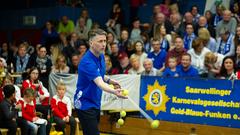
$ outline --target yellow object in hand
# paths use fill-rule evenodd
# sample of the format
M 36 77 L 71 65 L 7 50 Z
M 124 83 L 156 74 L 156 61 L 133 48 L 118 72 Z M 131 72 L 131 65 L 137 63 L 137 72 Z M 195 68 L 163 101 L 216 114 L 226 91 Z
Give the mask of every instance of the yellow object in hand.
M 123 97 L 124 96 L 128 96 L 129 92 L 128 90 L 124 89 L 122 92 Z

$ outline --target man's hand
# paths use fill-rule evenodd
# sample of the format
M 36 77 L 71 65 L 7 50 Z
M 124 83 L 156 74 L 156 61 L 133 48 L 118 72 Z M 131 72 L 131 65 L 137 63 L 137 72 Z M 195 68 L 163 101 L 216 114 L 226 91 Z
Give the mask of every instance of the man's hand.
M 112 79 L 111 80 L 111 84 L 114 85 L 114 89 L 121 89 L 121 88 L 120 84 L 116 81 Z
M 38 117 L 34 117 L 33 120 L 33 122 L 39 119 Z
M 114 94 L 119 98 L 127 99 L 128 97 L 123 95 L 122 92 L 124 90 L 117 88 L 119 89 L 115 89 Z

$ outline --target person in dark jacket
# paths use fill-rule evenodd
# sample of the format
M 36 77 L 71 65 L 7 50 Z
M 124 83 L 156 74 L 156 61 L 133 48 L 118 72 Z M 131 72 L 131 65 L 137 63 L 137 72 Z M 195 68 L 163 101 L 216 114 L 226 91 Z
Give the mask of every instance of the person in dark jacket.
M 16 91 L 15 93 L 15 87 L 12 85 L 7 85 L 5 86 L 4 86 L 3 90 L 5 98 L 4 99 L 0 104 L 0 128 L 7 128 L 8 130 L 8 131 L 7 135 L 16 135 L 17 127 L 17 125 L 19 125 L 21 129 L 21 134 L 25 135 L 28 127 L 26 125 L 26 120 L 25 122 L 22 118 L 21 120 L 21 115 L 19 114 L 18 118 L 17 115 L 17 109 L 21 108 L 21 105 L 15 106 L 16 99 L 15 98 Z

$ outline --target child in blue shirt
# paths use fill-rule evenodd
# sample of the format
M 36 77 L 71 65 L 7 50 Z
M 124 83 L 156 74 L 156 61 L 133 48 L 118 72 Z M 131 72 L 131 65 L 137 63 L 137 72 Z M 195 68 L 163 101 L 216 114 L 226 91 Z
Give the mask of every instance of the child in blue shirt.
M 171 57 L 168 59 L 169 67 L 166 68 L 163 73 L 163 77 L 178 77 L 179 75 L 177 67 L 177 61 L 176 57 Z

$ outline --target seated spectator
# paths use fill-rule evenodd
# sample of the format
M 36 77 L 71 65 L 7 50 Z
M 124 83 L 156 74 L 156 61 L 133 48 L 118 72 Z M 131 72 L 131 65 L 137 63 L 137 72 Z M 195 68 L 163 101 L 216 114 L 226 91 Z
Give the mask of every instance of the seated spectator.
M 216 37 L 215 30 L 212 26 L 207 24 L 207 18 L 204 16 L 200 16 L 197 24 L 194 32 L 195 32 L 196 35 L 198 35 L 199 29 L 204 28 L 206 28 L 209 32 L 212 38 L 213 36 L 215 38 Z
M 69 73 L 69 67 L 67 66 L 67 62 L 65 57 L 62 55 L 58 56 L 58 57 L 56 61 L 56 64 L 52 66 L 52 71 L 50 72 L 57 73 Z
M 181 58 L 184 53 L 186 53 L 186 50 L 184 48 L 183 41 L 181 37 L 176 37 L 174 42 L 175 46 L 176 47 L 172 50 L 171 50 L 167 53 L 166 60 L 165 59 L 166 64 L 165 64 L 167 68 L 169 66 L 168 61 L 169 57 L 176 57 L 177 59 L 177 64 L 178 66 L 181 62 Z
M 56 62 L 56 60 L 59 55 L 63 55 L 61 50 L 59 46 L 59 44 L 52 44 L 50 48 L 50 57 L 52 65 L 54 65 Z
M 170 21 L 173 27 L 173 31 L 171 31 L 178 35 L 182 37 L 184 36 L 184 28 L 182 22 L 182 18 L 180 14 L 181 13 L 174 13 L 176 14 L 171 14 L 170 17 Z
M 235 61 L 233 57 L 231 56 L 228 56 L 224 57 L 220 71 L 219 76 L 218 74 L 218 78 L 223 79 L 233 80 L 237 79 L 236 73 L 234 72 L 236 72 L 235 65 Z
M 31 88 L 36 94 L 33 101 L 34 101 L 34 106 L 35 106 L 37 111 L 42 113 L 43 114 L 43 118 L 47 119 L 49 114 L 48 115 L 49 107 L 49 99 L 50 95 L 47 89 L 47 88 L 44 87 L 42 83 L 39 79 L 40 69 L 35 67 L 32 67 L 29 72 L 28 77 L 27 79 L 23 81 L 22 86 L 21 92 L 23 96 L 23 93 L 27 90 L 25 89 Z M 49 128 L 47 132 L 51 131 L 50 130 L 49 124 L 48 127 Z
M 143 68 L 143 62 L 147 57 L 147 55 L 144 51 L 144 47 L 142 41 L 136 41 L 134 44 L 134 49 L 135 53 L 130 56 L 130 60 L 132 56 L 133 57 L 139 57 L 140 67 L 142 70 Z
M 210 52 L 206 53 L 204 60 L 204 64 L 208 71 L 208 78 L 215 78 L 217 74 L 218 75 L 219 74 L 222 63 L 224 57 L 223 55 L 218 53 L 217 53 Z
M 130 53 L 130 51 L 128 54 L 128 49 L 131 44 L 129 40 L 129 33 L 127 29 L 123 29 L 121 32 L 119 43 L 118 42 L 119 50 L 122 52 L 127 52 L 128 56 Z
M 0 87 L 3 83 L 5 75 L 6 77 L 7 71 L 6 66 L 6 62 L 4 58 L 0 58 Z
M 71 58 L 71 63 L 70 67 L 69 65 L 70 69 L 69 73 L 73 74 L 77 74 L 78 72 L 78 65 L 80 62 L 80 58 L 79 54 L 75 53 L 74 53 Z
M 164 25 L 164 26 L 166 29 L 166 33 L 168 34 L 172 33 L 170 32 L 173 31 L 173 27 L 170 21 L 168 21 L 168 20 L 163 13 L 159 12 L 158 13 L 157 12 L 155 16 L 154 14 L 154 16 L 150 32 L 150 37 L 154 37 L 156 32 L 156 27 L 159 25 Z
M 235 36 L 234 37 L 234 43 L 235 49 L 240 43 L 240 23 L 237 27 Z
M 204 28 L 200 28 L 198 31 L 198 35 L 199 39 L 203 40 L 203 43 L 205 47 L 206 47 L 213 52 L 217 52 L 216 44 L 216 40 L 212 37 L 211 36 L 208 30 L 209 29 Z
M 235 60 L 236 66 L 239 71 L 240 69 L 240 44 L 238 45 L 237 45 L 236 49 Z
M 27 123 L 26 121 L 21 118 L 21 116 L 16 117 L 16 115 L 18 112 L 22 107 L 21 105 L 16 105 L 15 107 L 16 102 L 15 95 L 15 87 L 12 85 L 7 85 L 3 87 L 4 94 L 5 96 L 3 101 L 1 102 L 0 103 L 0 128 L 7 128 L 8 130 L 8 135 L 16 135 L 17 127 L 18 125 L 21 129 L 21 134 L 25 135 L 27 134 L 26 131 L 28 130 Z
M 58 40 L 58 36 L 59 36 L 55 28 L 54 29 L 54 25 L 52 21 L 47 21 L 45 24 L 45 28 L 43 29 L 41 37 L 41 41 L 40 43 L 46 47 L 49 52 L 50 46 L 50 45 L 57 42 Z
M 118 58 L 118 57 L 120 53 L 119 48 L 117 44 L 118 43 L 112 43 L 110 44 L 111 48 L 111 52 L 112 52 L 110 56 L 110 58 L 112 65 L 113 68 L 121 66 L 120 65 Z
M 47 123 L 46 119 L 44 119 L 37 117 L 36 112 L 36 107 L 34 102 L 35 98 L 35 93 L 33 89 L 29 88 L 25 89 L 25 90 L 23 94 L 23 99 L 19 100 L 18 104 L 21 105 L 22 115 L 23 119 L 27 121 L 27 126 L 28 126 L 30 130 L 28 134 L 33 135 L 46 135 L 46 123 Z M 41 119 L 41 123 L 36 122 L 40 119 Z
M 191 8 L 191 13 L 193 17 L 193 23 L 196 24 L 197 24 L 198 21 L 201 15 L 198 13 L 198 9 L 197 5 L 193 5 Z
M 77 51 L 77 50 L 81 42 L 81 40 L 79 40 L 77 35 L 74 31 L 72 34 L 71 32 L 69 44 L 65 47 L 64 46 L 62 53 L 63 51 L 64 56 L 66 57 L 66 61 L 69 62 L 70 62 L 72 53 L 78 52 Z
M 87 43 L 83 40 L 82 39 L 79 43 L 79 46 L 77 50 L 78 50 L 78 51 L 74 53 L 79 53 L 79 60 L 81 60 L 83 56 L 87 51 L 89 47 Z
M 92 20 L 89 15 L 89 13 L 87 9 L 85 8 L 82 9 L 79 19 L 80 17 L 81 19 L 81 17 L 84 18 L 85 22 L 85 25 L 89 31 L 91 29 L 93 25 Z M 79 23 L 76 23 L 76 27 L 78 27 Z M 78 18 L 77 22 L 79 22 L 79 20 Z
M 64 33 L 63 32 L 59 33 L 60 42 L 59 45 L 58 45 L 60 50 L 62 51 L 63 49 L 64 48 L 68 46 L 69 42 L 67 39 L 67 35 Z
M 153 67 L 153 63 L 151 59 L 147 58 L 146 58 L 143 63 L 144 70 L 141 74 L 141 75 L 148 76 L 161 76 L 162 74 L 162 72 L 161 72 L 155 68 Z
M 231 12 L 232 10 L 232 16 L 236 19 L 239 24 L 240 20 L 240 2 L 238 1 L 237 3 L 237 1 L 233 3 L 233 4 Z
M 120 62 L 120 67 L 117 67 L 113 69 L 112 74 L 128 74 L 129 70 L 131 67 L 128 56 L 125 52 L 121 52 L 118 56 L 119 64 Z
M 76 122 L 73 116 L 72 115 L 72 104 L 70 98 L 65 95 L 66 91 L 66 86 L 63 82 L 59 82 L 56 87 L 57 91 L 57 95 L 54 95 L 52 99 L 51 100 L 51 107 L 53 115 L 54 122 L 56 122 L 56 130 L 58 131 L 62 131 L 64 135 L 65 133 L 65 129 L 67 122 L 70 126 L 70 135 L 75 135 Z
M 196 25 L 197 24 L 193 22 L 193 14 L 192 16 L 191 12 L 187 12 L 184 14 L 184 18 L 183 21 L 184 19 L 183 24 L 183 28 L 187 29 L 186 28 L 187 23 L 188 24 L 192 24 L 193 25 L 193 29 L 195 29 Z
M 113 4 L 112 9 L 110 13 L 110 16 L 106 24 L 107 28 L 107 30 L 113 32 L 116 36 L 118 40 L 120 38 L 121 26 L 125 25 L 124 24 L 124 16 L 123 11 L 121 7 L 121 4 L 119 2 L 115 1 Z
M 137 75 L 142 74 L 140 73 L 144 71 L 142 70 L 144 70 L 142 66 L 140 66 L 140 61 L 138 56 L 132 56 L 130 59 L 131 68 L 129 69 L 128 74 L 139 74 Z
M 61 20 L 58 25 L 58 33 L 66 33 L 64 34 L 69 35 L 73 32 L 74 32 L 74 26 L 75 28 L 73 21 L 72 20 L 68 20 L 70 19 L 66 16 L 62 16 Z
M 169 67 L 165 68 L 165 70 L 163 72 L 163 77 L 178 77 L 179 75 L 179 73 L 177 72 L 179 72 L 177 68 L 177 59 L 174 57 L 170 57 L 168 60 Z
M 147 32 L 142 32 L 141 34 L 141 38 L 143 42 L 144 46 L 144 50 L 146 54 L 147 52 L 147 54 L 151 52 L 153 49 L 150 43 L 150 40 Z
M 116 43 L 118 44 L 118 40 L 117 40 L 115 35 L 111 32 L 108 32 L 107 35 L 107 42 L 106 49 L 106 53 L 110 55 L 112 53 L 111 50 L 111 44 Z
M 5 42 L 1 45 L 0 53 L 0 57 L 4 58 L 6 61 L 7 65 L 10 65 L 13 61 L 13 52 L 10 48 L 9 44 Z
M 161 45 L 161 49 L 166 51 L 167 52 L 169 50 L 171 42 L 171 35 L 166 33 L 166 27 L 165 29 L 164 25 L 158 25 L 156 29 L 156 32 L 153 38 L 157 39 L 159 40 Z
M 192 49 L 189 50 L 188 53 L 189 54 L 191 55 L 191 65 L 198 70 L 199 75 L 202 77 L 206 77 L 207 75 L 207 71 L 204 65 L 204 60 L 206 53 L 211 52 L 208 48 L 204 47 L 203 42 L 201 39 L 198 38 L 194 40 L 192 45 Z
M 113 70 L 112 63 L 109 55 L 105 54 L 104 58 L 105 58 L 106 71 L 106 75 L 111 75 Z
M 21 99 L 21 89 L 19 88 L 20 87 L 14 84 L 14 80 L 10 75 L 6 75 L 8 76 L 4 77 L 3 83 L 1 85 L 0 90 L 0 103 L 2 98 L 3 100 L 3 93 L 1 96 L 1 93 L 4 91 L 2 90 L 4 86 L 9 85 L 13 85 L 15 89 L 16 94 L 15 92 L 15 98 L 16 102 L 20 101 L 18 100 Z
M 193 40 L 197 37 L 196 36 L 194 32 L 194 29 L 193 24 L 186 24 L 185 30 L 186 30 L 184 37 L 184 47 L 187 51 L 188 50 L 192 48 L 192 44 Z
M 177 67 L 179 70 L 179 77 L 197 77 L 199 76 L 198 71 L 199 70 L 195 69 L 192 65 L 191 67 L 191 55 L 187 53 L 185 53 L 184 55 L 183 53 L 181 60 L 181 64 Z
M 207 20 L 207 25 L 212 26 L 214 29 L 213 22 L 213 13 L 209 10 L 205 11 L 205 14 L 204 15 Z M 214 37 L 215 39 L 215 36 Z
M 140 37 L 141 32 L 140 23 L 141 25 L 140 20 L 139 18 L 135 18 L 132 23 L 132 29 L 130 33 L 131 33 L 130 36 L 130 41 L 133 43 L 138 40 L 141 40 L 141 35 Z
M 223 17 L 222 18 L 223 14 L 223 11 L 227 9 L 221 4 L 217 4 L 219 5 L 216 5 L 216 14 L 213 15 L 213 19 L 212 20 L 213 22 L 212 23 L 214 27 L 215 28 L 220 21 L 221 21 Z
M 222 34 L 221 31 L 223 28 L 227 30 L 228 32 L 229 30 L 229 33 L 234 35 L 236 31 L 237 23 L 236 19 L 235 18 L 231 16 L 231 11 L 229 10 L 224 10 L 223 13 L 223 19 L 217 24 L 216 29 L 216 36 L 217 38 Z
M 40 46 L 38 51 L 37 56 L 36 58 L 29 61 L 29 65 L 30 64 L 28 68 L 30 69 L 30 68 L 34 67 L 38 67 L 40 70 L 41 71 L 39 76 L 39 80 L 41 80 L 43 84 L 47 89 L 48 87 L 48 77 L 51 70 L 52 64 L 51 60 L 47 54 L 47 50 L 45 46 Z
M 75 27 L 74 33 L 75 32 L 77 34 L 79 39 L 83 40 L 87 40 L 88 38 L 88 33 L 90 29 L 89 30 L 85 24 L 86 22 L 84 18 L 82 17 L 80 17 L 77 23 L 79 24 Z
M 220 32 L 220 36 L 221 37 L 217 38 L 217 45 L 216 43 L 217 52 L 224 55 L 225 56 L 233 56 L 235 54 L 234 50 L 235 52 L 234 40 L 233 42 L 234 36 L 234 35 L 229 32 L 229 31 L 224 28 L 222 28 Z
M 27 49 L 25 44 L 20 44 L 18 48 L 18 53 L 16 57 L 14 58 L 13 63 L 14 67 L 14 71 L 21 74 L 26 73 L 27 69 L 27 67 L 29 60 L 30 56 L 31 55 L 27 54 L 26 48 Z M 15 83 L 16 84 L 22 84 L 22 77 L 17 77 Z
M 167 54 L 165 50 L 161 50 L 160 45 L 160 41 L 157 39 L 153 39 L 151 43 L 153 47 L 153 51 L 152 52 L 148 54 L 148 58 L 152 59 L 154 68 L 155 68 L 161 71 L 161 72 L 163 71 L 165 67 L 164 68 L 166 56 Z

